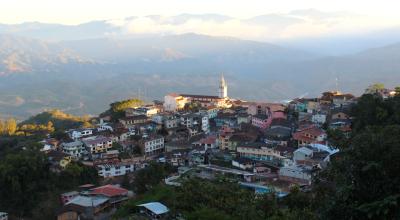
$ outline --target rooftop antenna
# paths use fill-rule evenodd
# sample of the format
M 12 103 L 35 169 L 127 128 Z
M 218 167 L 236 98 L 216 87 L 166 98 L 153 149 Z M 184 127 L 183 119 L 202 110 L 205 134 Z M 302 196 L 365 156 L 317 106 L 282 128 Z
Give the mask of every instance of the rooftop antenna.
M 338 77 L 336 77 L 336 92 L 339 92 L 338 85 Z

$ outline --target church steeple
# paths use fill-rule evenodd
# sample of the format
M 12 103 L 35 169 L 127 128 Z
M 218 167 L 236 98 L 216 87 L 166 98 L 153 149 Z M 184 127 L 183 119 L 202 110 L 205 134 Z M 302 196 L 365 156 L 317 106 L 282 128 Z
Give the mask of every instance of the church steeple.
M 223 74 L 221 74 L 221 78 L 220 81 L 218 94 L 219 98 L 226 98 L 228 97 L 227 92 L 227 84 L 224 78 Z

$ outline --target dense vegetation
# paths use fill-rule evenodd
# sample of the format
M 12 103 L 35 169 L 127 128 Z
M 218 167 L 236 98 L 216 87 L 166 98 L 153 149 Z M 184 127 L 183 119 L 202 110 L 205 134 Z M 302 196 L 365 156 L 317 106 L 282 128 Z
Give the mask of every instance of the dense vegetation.
M 115 102 L 110 104 L 110 108 L 106 111 L 99 115 L 102 117 L 106 116 L 110 116 L 113 121 L 117 121 L 119 118 L 124 117 L 125 114 L 124 111 L 129 108 L 133 108 L 141 106 L 144 102 L 142 100 L 138 99 L 128 99 L 123 101 Z
M 56 109 L 48 111 L 46 111 L 31 117 L 20 124 L 21 126 L 24 125 L 46 125 L 50 122 L 51 122 L 55 129 L 58 130 L 66 130 L 72 128 L 83 126 L 84 127 L 90 127 L 91 125 L 91 120 L 90 116 L 86 115 L 81 117 L 65 113 L 60 110 Z
M 400 198 L 400 177 L 398 174 L 400 170 L 400 95 L 393 98 L 386 99 L 373 95 L 364 95 L 359 100 L 357 105 L 353 108 L 352 115 L 354 118 L 352 135 L 348 137 L 341 135 L 334 136 L 341 150 L 332 160 L 332 162 L 328 169 L 320 175 L 316 182 L 316 186 L 314 192 L 318 197 L 320 204 L 317 210 L 324 219 L 396 219 L 400 218 L 399 206 Z
M 39 142 L 50 133 L 54 137 L 61 139 L 65 138 L 65 134 L 64 129 L 80 127 L 90 120 L 88 117 L 77 117 L 66 114 L 58 110 L 54 110 L 39 114 L 18 125 L 13 119 L 9 119 L 4 122 L 0 122 L 0 210 L 8 212 L 12 216 L 21 218 L 42 219 L 54 219 L 56 210 L 61 206 L 59 197 L 61 193 L 74 189 L 81 184 L 98 182 L 97 172 L 94 168 L 90 168 L 79 163 L 70 163 L 65 169 L 60 172 L 53 172 L 50 168 L 50 164 L 46 155 L 39 150 L 43 147 Z
M 21 217 L 30 217 L 33 219 L 54 219 L 56 210 L 60 207 L 60 194 L 68 190 L 71 190 L 82 184 L 91 183 L 97 183 L 97 171 L 93 168 L 89 168 L 81 164 L 73 163 L 69 164 L 66 169 L 59 173 L 51 172 L 48 161 L 45 155 L 35 150 L 25 150 L 15 153 L 11 153 L 0 160 L 0 207 L 2 211 L 9 212 L 11 215 Z

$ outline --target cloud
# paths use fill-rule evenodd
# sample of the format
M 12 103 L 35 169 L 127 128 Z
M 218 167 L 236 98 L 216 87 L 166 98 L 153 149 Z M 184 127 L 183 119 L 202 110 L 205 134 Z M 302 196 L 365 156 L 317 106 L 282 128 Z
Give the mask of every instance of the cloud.
M 241 19 L 215 14 L 183 14 L 175 16 L 165 16 L 155 15 L 140 17 L 131 17 L 127 19 L 110 22 L 121 27 L 124 33 L 129 34 L 160 34 L 162 35 L 175 34 L 196 33 L 214 36 L 227 36 L 236 37 L 244 39 L 268 41 L 274 40 L 291 39 L 302 37 L 316 37 L 326 35 L 337 35 L 345 33 L 368 31 L 378 28 L 393 26 L 397 23 L 388 19 L 376 18 L 354 14 L 347 12 L 324 12 L 313 9 L 308 9 L 304 10 L 298 10 L 280 14 L 267 14 L 247 19 Z

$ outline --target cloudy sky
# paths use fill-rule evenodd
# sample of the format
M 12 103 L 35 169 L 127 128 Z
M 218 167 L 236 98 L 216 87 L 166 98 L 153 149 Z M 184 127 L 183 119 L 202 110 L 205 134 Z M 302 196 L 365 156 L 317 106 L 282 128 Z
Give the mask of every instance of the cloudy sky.
M 95 20 L 105 20 L 114 25 L 121 26 L 128 33 L 157 33 L 166 34 L 171 33 L 176 34 L 191 32 L 220 36 L 231 36 L 257 40 L 270 39 L 285 39 L 367 31 L 394 27 L 400 24 L 400 15 L 398 11 L 400 3 L 394 0 L 369 1 L 361 0 L 264 0 L 147 0 L 39 0 L 0 0 L 0 23 L 11 24 L 34 21 L 74 25 Z M 209 14 L 204 16 L 176 16 L 184 13 L 193 14 Z M 217 16 L 212 14 L 225 15 Z

